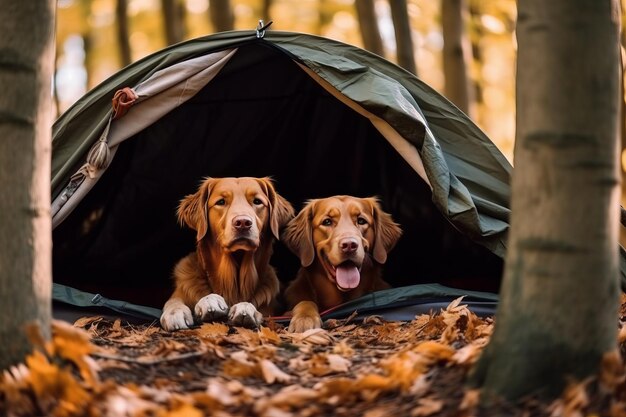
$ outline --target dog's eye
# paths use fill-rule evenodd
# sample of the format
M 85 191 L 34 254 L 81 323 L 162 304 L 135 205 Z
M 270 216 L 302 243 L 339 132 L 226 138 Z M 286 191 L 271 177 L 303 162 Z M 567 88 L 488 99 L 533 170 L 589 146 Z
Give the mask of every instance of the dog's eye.
M 225 205 L 225 199 L 224 200 L 223 198 L 218 200 L 214 203 L 216 204 L 214 205 L 221 206 Z
M 253 200 L 253 204 L 258 205 L 262 205 L 263 203 L 262 199 L 256 198 Z
M 324 226 L 331 226 L 332 224 L 332 219 L 328 218 L 325 219 L 320 223 Z
M 357 220 L 357 224 L 360 225 L 365 225 L 367 224 L 367 220 L 362 217 L 358 217 Z

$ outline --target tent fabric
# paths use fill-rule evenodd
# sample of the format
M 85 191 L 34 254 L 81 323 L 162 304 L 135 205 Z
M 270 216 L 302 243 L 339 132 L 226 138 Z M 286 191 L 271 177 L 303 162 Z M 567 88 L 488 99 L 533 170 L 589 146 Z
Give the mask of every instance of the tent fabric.
M 133 90 L 137 97 L 135 104 L 141 104 L 130 115 L 114 122 L 111 115 L 102 135 L 99 140 L 104 141 L 110 148 L 110 157 L 113 158 L 119 143 L 150 125 L 174 108 L 180 105 L 192 97 L 217 74 L 234 54 L 235 50 L 221 51 L 185 61 L 159 71 L 145 81 L 136 86 Z M 52 203 L 52 227 L 60 224 L 76 205 L 93 186 L 102 174 L 105 167 L 98 169 L 90 165 L 89 160 L 71 177 L 74 179 L 61 196 L 57 197 Z
M 321 313 L 322 319 L 341 318 L 351 316 L 357 320 L 373 315 L 380 315 L 390 320 L 411 320 L 418 314 L 429 314 L 443 309 L 456 298 L 463 297 L 462 304 L 467 305 L 475 313 L 481 316 L 492 315 L 496 308 L 498 299 L 497 295 L 485 292 L 469 291 L 446 287 L 438 284 L 420 284 L 410 286 L 387 289 L 368 294 L 355 300 L 342 304 Z M 126 317 L 154 321 L 159 320 L 162 310 L 133 304 L 123 301 L 109 299 L 99 294 L 88 293 L 56 283 L 53 286 L 53 300 L 61 301 L 68 305 L 87 309 L 102 308 L 119 313 Z M 86 314 L 80 308 L 71 312 L 65 311 L 73 321 Z M 289 321 L 289 316 L 276 316 L 270 318 L 273 322 L 284 323 Z M 100 314 L 104 310 L 98 310 Z
M 458 288 L 498 290 L 508 226 L 510 165 L 492 142 L 455 106 L 411 74 L 380 57 L 350 45 L 311 35 L 268 31 L 260 40 L 252 30 L 219 33 L 168 47 L 125 68 L 89 92 L 57 120 L 53 127 L 52 193 L 54 212 L 54 282 L 64 290 L 54 292 L 60 302 L 80 298 L 80 293 L 100 294 L 100 300 L 120 300 L 127 304 L 159 310 L 172 289 L 170 273 L 176 261 L 193 249 L 193 233 L 177 225 L 174 211 L 181 197 L 193 192 L 204 176 L 273 176 L 279 192 L 298 208 L 308 199 L 336 194 L 377 195 L 405 232 L 385 267 L 385 278 L 396 288 L 436 282 Z M 295 275 L 299 262 L 279 241 L 272 261 L 284 284 Z M 140 97 L 124 116 L 112 121 L 111 100 L 116 91 L 130 86 Z M 109 165 L 100 170 L 90 167 L 86 156 L 108 128 Z M 150 94 L 142 96 L 142 88 L 154 88 Z

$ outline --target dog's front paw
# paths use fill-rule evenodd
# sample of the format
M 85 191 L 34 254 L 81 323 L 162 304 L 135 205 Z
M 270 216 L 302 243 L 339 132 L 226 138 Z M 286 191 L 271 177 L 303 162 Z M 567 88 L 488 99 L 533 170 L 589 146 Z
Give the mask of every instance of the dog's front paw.
M 196 304 L 194 309 L 196 318 L 200 321 L 216 321 L 223 320 L 228 315 L 229 309 L 227 304 L 223 297 L 217 294 L 209 294 L 199 300 Z
M 288 332 L 301 333 L 311 329 L 322 328 L 322 322 L 317 305 L 311 301 L 302 301 L 293 308 L 293 315 L 288 328 Z
M 294 333 L 301 333 L 311 329 L 322 328 L 322 321 L 320 315 L 300 315 L 292 317 L 292 318 L 289 324 L 288 331 Z
M 256 310 L 253 304 L 246 302 L 240 302 L 231 307 L 228 315 L 230 323 L 235 326 L 240 326 L 250 328 L 258 328 L 262 324 L 263 318 L 262 314 Z
M 164 306 L 160 321 L 162 328 L 168 331 L 187 329 L 194 324 L 192 313 L 189 307 L 180 301 L 174 300 L 170 300 Z

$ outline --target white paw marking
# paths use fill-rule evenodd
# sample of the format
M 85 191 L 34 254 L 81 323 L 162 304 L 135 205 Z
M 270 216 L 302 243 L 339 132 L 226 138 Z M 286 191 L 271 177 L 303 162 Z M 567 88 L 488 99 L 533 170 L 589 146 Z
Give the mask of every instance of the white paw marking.
M 160 321 L 161 325 L 166 331 L 170 331 L 183 329 L 187 329 L 194 324 L 193 317 L 190 308 L 185 305 L 180 299 L 170 299 L 165 303 Z
M 262 314 L 256 310 L 253 304 L 246 302 L 241 302 L 232 306 L 228 314 L 229 322 L 235 326 L 241 326 L 251 328 L 258 328 L 262 324 L 263 318 Z
M 198 301 L 195 306 L 194 310 L 196 318 L 200 321 L 215 321 L 224 319 L 228 314 L 229 308 L 223 297 L 217 294 L 209 294 Z

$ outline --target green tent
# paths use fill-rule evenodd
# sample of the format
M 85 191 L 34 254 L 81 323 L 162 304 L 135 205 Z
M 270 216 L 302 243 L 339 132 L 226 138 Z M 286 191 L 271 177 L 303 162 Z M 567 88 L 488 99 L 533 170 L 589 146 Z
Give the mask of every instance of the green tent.
M 55 307 L 103 308 L 154 319 L 172 290 L 171 269 L 177 260 L 194 249 L 194 233 L 176 224 L 175 211 L 180 198 L 193 192 L 204 176 L 272 176 L 278 191 L 299 210 L 305 200 L 337 194 L 380 197 L 384 209 L 402 226 L 404 234 L 385 265 L 385 279 L 396 288 L 366 297 L 344 308 L 363 311 L 390 311 L 402 306 L 440 307 L 463 293 L 467 301 L 492 312 L 502 272 L 508 226 L 511 165 L 479 128 L 450 102 L 408 72 L 378 56 L 348 44 L 312 35 L 257 30 L 225 32 L 172 45 L 123 69 L 85 95 L 57 120 L 53 128 L 52 184 L 54 295 Z M 299 261 L 280 243 L 276 244 L 272 263 L 284 283 L 294 277 Z M 120 101 L 135 104 L 112 109 L 112 100 L 118 90 Z

